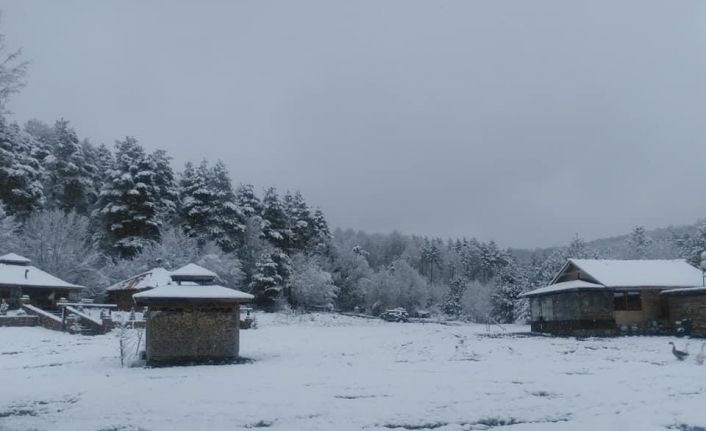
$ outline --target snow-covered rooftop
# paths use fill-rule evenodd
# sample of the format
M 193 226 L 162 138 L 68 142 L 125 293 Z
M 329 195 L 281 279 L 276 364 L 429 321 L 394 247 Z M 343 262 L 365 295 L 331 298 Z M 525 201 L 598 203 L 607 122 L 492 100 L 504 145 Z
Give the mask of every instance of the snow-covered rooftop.
M 223 300 L 235 302 L 247 302 L 253 300 L 254 296 L 237 290 L 215 285 L 169 285 L 134 294 L 133 298 L 139 302 L 139 300 L 176 299 L 209 300 Z
M 165 269 L 160 267 L 157 267 L 145 272 L 141 273 L 112 285 L 105 290 L 109 291 L 130 290 L 139 290 L 150 289 L 167 285 L 171 283 L 171 273 Z
M 605 286 L 581 280 L 572 280 L 570 281 L 562 282 L 540 288 L 524 293 L 519 296 L 527 297 L 550 293 L 578 290 L 591 289 L 605 289 Z
M 690 287 L 702 284 L 702 272 L 682 259 L 670 260 L 615 260 L 593 259 L 569 259 L 569 262 L 575 265 L 583 272 L 599 283 L 607 287 Z
M 190 276 L 197 277 L 209 277 L 216 278 L 217 274 L 207 269 L 193 263 L 190 263 L 172 272 L 171 275 L 177 277 L 186 277 Z
M 0 263 L 12 264 L 23 265 L 28 265 L 32 262 L 27 258 L 14 253 L 8 253 L 0 257 Z
M 30 265 L 24 264 L 16 264 L 0 263 L 0 285 L 8 285 L 28 287 L 60 288 L 71 289 L 81 289 L 82 286 L 72 284 L 64 281 L 40 269 Z

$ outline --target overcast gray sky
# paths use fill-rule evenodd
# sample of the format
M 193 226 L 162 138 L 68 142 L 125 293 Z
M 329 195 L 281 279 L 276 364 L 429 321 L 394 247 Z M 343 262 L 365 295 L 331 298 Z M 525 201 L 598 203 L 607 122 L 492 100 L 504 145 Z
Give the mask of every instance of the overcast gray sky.
M 318 1 L 37 1 L 0 1 L 4 13 L 2 26 L 11 47 L 22 47 L 31 64 L 28 87 L 9 105 L 19 122 L 35 117 L 51 123 L 60 116 L 70 120 L 81 136 L 112 145 L 115 139 L 132 134 L 149 149 L 164 148 L 172 154 L 179 169 L 186 160 L 224 159 L 236 181 L 301 190 L 309 202 L 324 209 L 332 225 L 381 232 L 398 229 L 406 233 L 494 239 L 504 246 L 544 246 L 568 242 L 575 232 L 588 239 L 627 232 L 636 223 L 652 227 L 690 223 L 706 214 L 706 1 L 568 1 L 564 0 Z

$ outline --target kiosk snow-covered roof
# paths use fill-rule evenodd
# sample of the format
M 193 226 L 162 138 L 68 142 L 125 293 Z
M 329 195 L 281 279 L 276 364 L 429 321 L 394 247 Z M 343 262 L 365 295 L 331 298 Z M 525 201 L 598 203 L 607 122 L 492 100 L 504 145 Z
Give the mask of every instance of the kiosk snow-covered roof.
M 57 288 L 73 290 L 83 289 L 83 287 L 62 280 L 32 265 L 30 260 L 14 253 L 10 253 L 0 257 L 0 285 L 31 287 L 32 288 Z

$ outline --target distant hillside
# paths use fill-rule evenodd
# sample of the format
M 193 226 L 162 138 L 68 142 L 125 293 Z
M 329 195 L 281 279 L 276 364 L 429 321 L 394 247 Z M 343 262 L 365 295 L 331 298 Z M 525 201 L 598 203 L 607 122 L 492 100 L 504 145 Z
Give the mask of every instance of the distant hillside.
M 694 234 L 698 226 L 705 221 L 700 220 L 693 224 L 680 226 L 672 226 L 650 230 L 647 233 L 652 242 L 648 250 L 647 258 L 662 259 L 680 258 L 679 252 L 674 241 L 675 237 Z M 629 241 L 629 233 L 627 234 L 592 240 L 585 242 L 588 248 L 596 251 L 600 257 L 605 258 L 622 259 L 627 258 L 630 254 Z M 526 261 L 538 254 L 543 254 L 548 255 L 562 247 L 547 247 L 549 248 L 527 249 L 511 249 L 512 253 L 521 261 Z

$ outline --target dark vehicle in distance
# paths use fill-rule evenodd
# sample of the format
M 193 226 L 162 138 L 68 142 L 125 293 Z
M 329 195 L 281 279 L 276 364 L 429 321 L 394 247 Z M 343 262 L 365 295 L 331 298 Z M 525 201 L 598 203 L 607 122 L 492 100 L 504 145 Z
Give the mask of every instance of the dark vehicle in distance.
M 407 310 L 403 308 L 395 308 L 386 310 L 382 313 L 381 313 L 379 317 L 384 320 L 390 322 L 408 322 L 409 316 Z

